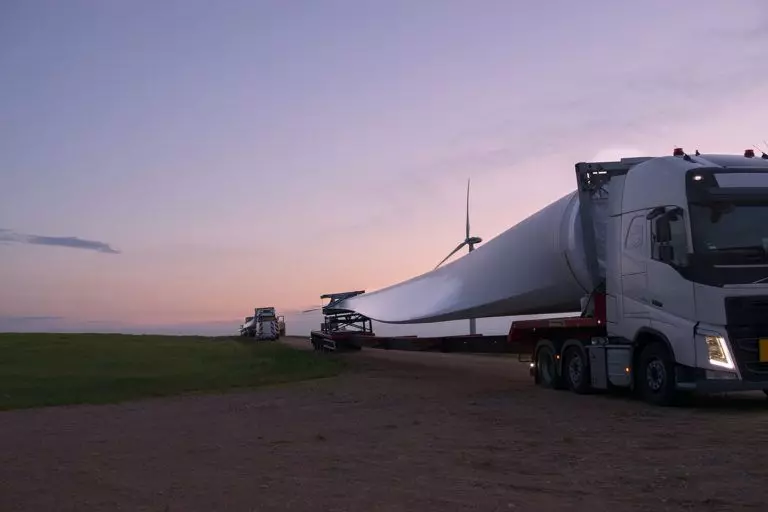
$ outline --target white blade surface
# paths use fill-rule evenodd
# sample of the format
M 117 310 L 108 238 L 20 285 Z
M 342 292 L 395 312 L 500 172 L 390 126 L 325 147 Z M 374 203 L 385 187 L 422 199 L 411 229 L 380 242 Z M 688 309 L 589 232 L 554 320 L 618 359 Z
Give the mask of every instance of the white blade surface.
M 589 291 L 584 276 L 585 261 L 583 256 L 578 218 L 578 197 L 574 191 L 549 205 L 470 253 L 445 266 L 387 288 L 353 297 L 340 303 L 339 307 L 355 311 L 377 321 L 388 323 L 423 323 L 473 318 L 579 311 L 579 299 Z

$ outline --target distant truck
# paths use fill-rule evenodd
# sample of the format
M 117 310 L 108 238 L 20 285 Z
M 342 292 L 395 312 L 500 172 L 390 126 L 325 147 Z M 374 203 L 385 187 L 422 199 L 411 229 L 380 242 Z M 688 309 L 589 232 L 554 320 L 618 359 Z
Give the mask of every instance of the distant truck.
M 277 315 L 274 307 L 263 307 L 254 309 L 254 316 L 246 317 L 245 322 L 241 327 L 240 332 L 240 336 L 255 338 L 261 340 L 277 340 L 284 332 L 284 323 Z

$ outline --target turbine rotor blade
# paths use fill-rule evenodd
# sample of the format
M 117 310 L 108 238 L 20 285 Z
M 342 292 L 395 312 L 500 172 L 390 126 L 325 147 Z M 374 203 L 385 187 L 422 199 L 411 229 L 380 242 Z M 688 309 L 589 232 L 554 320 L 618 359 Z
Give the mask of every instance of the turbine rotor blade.
M 466 239 L 469 239 L 470 235 L 470 227 L 469 210 L 469 206 L 470 184 L 470 179 L 468 178 L 467 192 L 466 209 Z
M 465 241 L 460 244 L 439 263 L 435 268 L 436 269 L 452 256 L 462 248 L 467 242 Z

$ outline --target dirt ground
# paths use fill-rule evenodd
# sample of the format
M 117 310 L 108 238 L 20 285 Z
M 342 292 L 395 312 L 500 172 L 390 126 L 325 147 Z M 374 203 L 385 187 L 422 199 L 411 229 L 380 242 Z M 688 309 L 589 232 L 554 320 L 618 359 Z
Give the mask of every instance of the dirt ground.
M 148 400 L 121 405 L 64 407 L 0 413 L 0 511 L 24 510 L 235 511 L 291 510 L 296 511 L 514 511 L 765 510 L 768 493 L 768 405 L 762 394 L 713 398 L 684 408 L 660 409 L 620 396 L 580 396 L 533 387 L 524 364 L 496 357 L 366 351 L 348 355 L 353 368 L 341 377 L 232 394 Z M 306 347 L 306 340 L 288 341 Z

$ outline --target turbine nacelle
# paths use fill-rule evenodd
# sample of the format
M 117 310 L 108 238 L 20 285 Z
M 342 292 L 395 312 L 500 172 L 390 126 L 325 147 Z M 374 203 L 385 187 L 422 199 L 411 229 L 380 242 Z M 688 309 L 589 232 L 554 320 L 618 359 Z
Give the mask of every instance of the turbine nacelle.
M 471 237 L 466 240 L 465 239 L 465 243 L 471 247 L 472 246 L 482 243 L 482 238 L 478 237 Z

